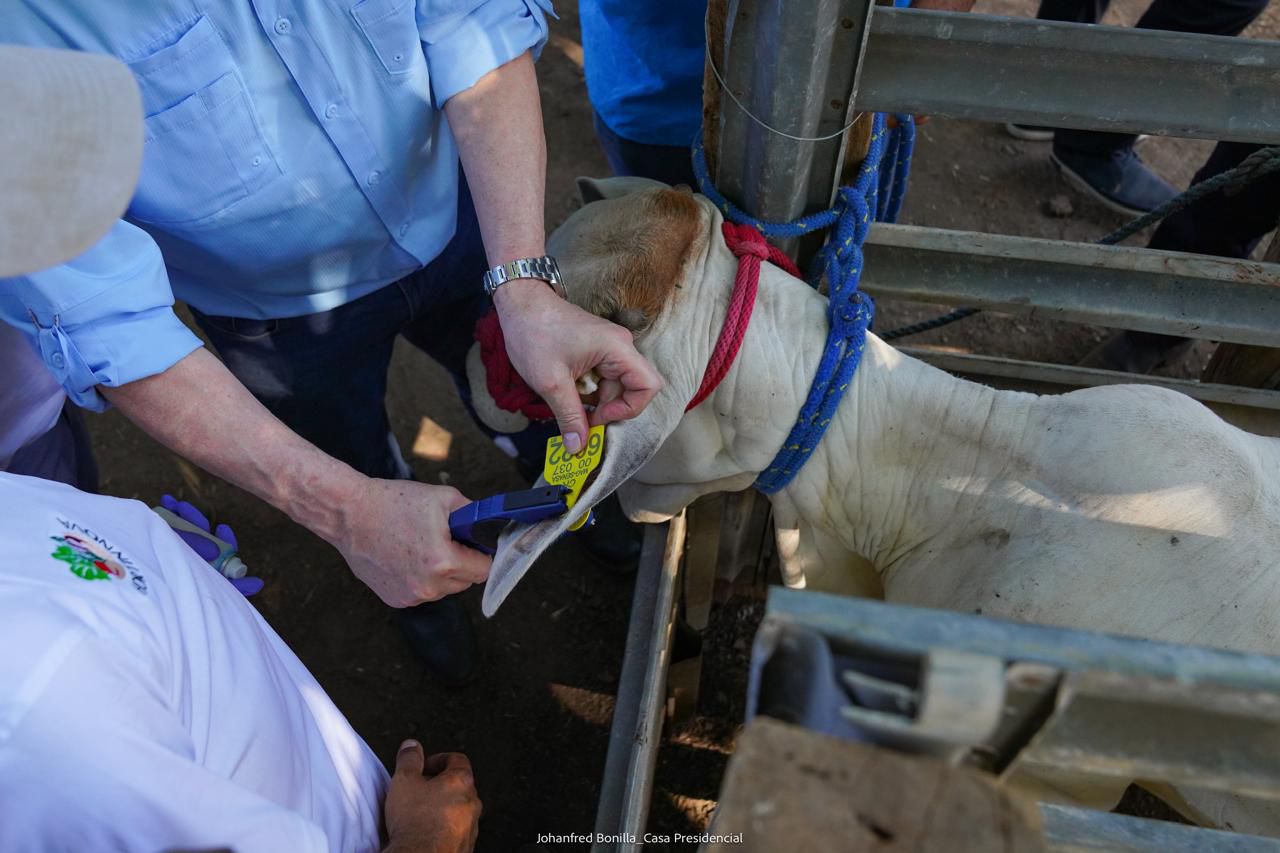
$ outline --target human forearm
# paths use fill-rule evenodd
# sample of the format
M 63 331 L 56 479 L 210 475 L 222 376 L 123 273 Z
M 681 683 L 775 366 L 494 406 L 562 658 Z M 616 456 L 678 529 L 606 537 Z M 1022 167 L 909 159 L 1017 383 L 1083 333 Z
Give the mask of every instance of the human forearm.
M 212 473 L 262 498 L 317 534 L 331 541 L 339 536 L 344 523 L 343 513 L 364 477 L 301 438 L 268 412 L 211 353 L 202 347 L 161 373 L 117 387 L 99 386 L 99 391 L 121 412 L 160 443 Z
M 486 74 L 474 86 L 454 96 L 444 105 L 450 127 L 457 142 L 490 264 L 495 266 L 521 257 L 538 257 L 545 252 L 544 206 L 546 151 L 538 90 L 532 57 L 528 53 Z
M 489 262 L 494 266 L 522 257 L 536 257 L 545 253 L 544 192 L 546 153 L 538 91 L 531 56 L 526 54 L 484 75 L 476 84 L 450 98 L 445 107 L 473 197 Z M 632 416 L 645 407 L 662 381 L 635 349 L 629 332 L 563 301 L 540 280 L 516 280 L 499 287 L 494 296 L 511 361 L 524 379 L 551 406 L 570 453 L 584 446 L 588 420 L 574 381 L 594 369 L 611 390 L 610 398 L 594 414 L 600 423 Z M 567 282 L 570 288 L 590 283 Z
M 354 573 L 388 604 L 402 608 L 458 591 L 487 578 L 489 558 L 450 540 L 447 515 L 467 501 L 456 489 L 407 481 L 368 478 L 302 439 L 267 411 L 209 351 L 200 348 L 161 373 L 117 387 L 98 389 L 125 415 L 168 448 L 226 480 L 262 498 L 337 547 Z

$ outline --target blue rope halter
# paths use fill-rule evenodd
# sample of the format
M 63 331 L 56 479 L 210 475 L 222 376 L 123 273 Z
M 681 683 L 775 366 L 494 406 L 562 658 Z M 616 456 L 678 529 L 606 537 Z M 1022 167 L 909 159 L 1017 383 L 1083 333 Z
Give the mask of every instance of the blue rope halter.
M 776 493 L 792 480 L 819 444 L 859 364 L 865 345 L 866 334 L 874 316 L 874 301 L 858 289 L 863 263 L 863 247 L 871 221 L 895 221 L 906 191 L 915 136 L 912 116 L 898 114 L 896 128 L 888 129 L 885 114 L 875 114 L 869 149 L 853 184 L 839 189 L 834 207 L 787 223 L 767 222 L 753 217 L 731 203 L 718 192 L 709 177 L 701 135 L 693 142 L 693 166 L 700 190 L 732 222 L 751 225 L 772 239 L 789 239 L 831 227 L 833 232 L 815 258 L 808 275 L 810 285 L 817 287 L 825 273 L 829 292 L 828 311 L 829 331 L 819 365 L 805 402 L 794 425 L 774 460 L 759 476 L 754 486 L 766 494 Z

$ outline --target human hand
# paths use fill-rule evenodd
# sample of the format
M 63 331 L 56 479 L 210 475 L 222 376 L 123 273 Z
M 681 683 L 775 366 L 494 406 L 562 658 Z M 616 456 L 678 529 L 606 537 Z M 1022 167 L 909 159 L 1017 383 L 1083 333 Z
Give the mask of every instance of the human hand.
M 232 529 L 227 524 L 219 524 L 215 529 L 211 529 L 211 522 L 199 509 L 189 502 L 176 500 L 172 495 L 164 494 L 161 499 L 161 506 L 182 520 L 219 539 L 238 551 L 238 541 Z M 223 550 L 213 541 L 194 532 L 174 527 L 174 532 L 199 556 L 221 573 L 222 569 L 216 563 Z M 238 578 L 227 578 L 232 585 L 247 598 L 261 591 L 265 583 L 258 577 L 243 576 Z
M 584 447 L 589 426 L 632 418 L 642 412 L 662 386 L 662 377 L 636 349 L 630 331 L 594 315 L 560 298 L 544 282 L 528 280 L 507 283 L 495 292 L 495 300 L 509 358 L 526 383 L 547 402 L 555 416 L 567 450 L 575 454 Z M 600 378 L 597 404 L 589 420 L 574 382 L 592 370 Z
M 365 478 L 345 504 L 338 534 L 332 542 L 344 557 L 354 574 L 391 607 L 405 607 L 439 599 L 487 579 L 491 558 L 452 540 L 448 525 L 449 512 L 468 503 L 468 499 L 452 487 L 434 486 L 410 481 Z
M 475 846 L 482 806 L 474 785 L 474 778 L 469 760 L 462 753 L 441 753 L 427 757 L 420 743 L 408 739 L 400 746 L 385 802 L 384 811 L 389 840 L 386 853 L 470 853 Z

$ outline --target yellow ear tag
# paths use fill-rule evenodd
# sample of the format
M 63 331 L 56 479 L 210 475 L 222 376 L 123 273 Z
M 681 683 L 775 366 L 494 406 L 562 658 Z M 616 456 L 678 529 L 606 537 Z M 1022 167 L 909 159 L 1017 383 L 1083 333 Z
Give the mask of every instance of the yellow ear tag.
M 599 425 L 589 429 L 586 447 L 576 455 L 570 455 L 565 450 L 561 436 L 554 436 L 548 440 L 544 470 L 544 477 L 549 484 L 568 487 L 570 491 L 566 498 L 567 508 L 573 508 L 590 474 L 600 464 L 603 454 L 605 426 Z M 587 512 L 567 529 L 577 530 L 584 526 L 591 515 Z

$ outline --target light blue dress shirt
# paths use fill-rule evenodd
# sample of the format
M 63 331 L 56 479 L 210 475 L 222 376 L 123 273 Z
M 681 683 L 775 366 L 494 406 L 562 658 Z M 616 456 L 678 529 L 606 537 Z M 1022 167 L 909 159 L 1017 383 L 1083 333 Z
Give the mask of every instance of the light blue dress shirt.
M 259 319 L 297 316 L 334 309 L 428 264 L 455 234 L 459 157 L 441 107 L 489 71 L 545 43 L 550 0 L 106 0 L 0 0 L 0 41 L 110 53 L 128 64 L 140 85 L 146 118 L 143 168 L 139 185 L 125 217 L 98 245 L 70 263 L 23 278 L 0 280 L 0 318 L 30 334 L 43 359 L 74 402 L 93 409 L 106 407 L 95 386 L 124 384 L 165 370 L 201 345 L 173 312 L 174 295 L 205 313 Z

